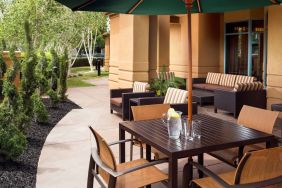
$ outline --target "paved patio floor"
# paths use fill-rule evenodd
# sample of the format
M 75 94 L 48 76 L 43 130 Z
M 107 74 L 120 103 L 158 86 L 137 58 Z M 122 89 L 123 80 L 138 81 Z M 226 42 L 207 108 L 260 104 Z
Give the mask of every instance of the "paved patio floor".
M 88 128 L 89 125 L 93 126 L 108 142 L 118 140 L 118 123 L 123 120 L 115 114 L 110 114 L 109 101 L 109 91 L 106 78 L 95 80 L 90 80 L 90 82 L 95 84 L 95 87 L 75 88 L 69 89 L 68 94 L 69 99 L 81 106 L 83 108 L 73 110 L 64 117 L 53 129 L 48 136 L 42 150 L 38 166 L 37 181 L 36 187 L 41 188 L 77 188 L 86 187 L 88 166 L 90 154 L 90 148 L 95 144 Z M 208 168 L 217 173 L 231 171 L 233 168 L 221 162 L 210 156 L 205 155 L 205 163 Z M 214 115 L 212 107 L 207 107 L 203 108 L 198 108 L 200 112 L 221 118 L 229 121 L 236 122 L 236 121 L 231 115 L 227 115 L 222 112 Z M 181 187 L 182 171 L 183 165 L 186 163 L 187 159 L 179 160 L 179 187 Z M 112 148 L 118 162 L 118 147 L 116 146 Z M 161 165 L 158 167 L 167 173 L 167 165 Z M 134 153 L 135 158 L 139 158 L 139 150 L 135 148 Z M 163 187 L 163 184 L 156 184 L 151 187 Z M 100 187 L 95 180 L 94 188 Z

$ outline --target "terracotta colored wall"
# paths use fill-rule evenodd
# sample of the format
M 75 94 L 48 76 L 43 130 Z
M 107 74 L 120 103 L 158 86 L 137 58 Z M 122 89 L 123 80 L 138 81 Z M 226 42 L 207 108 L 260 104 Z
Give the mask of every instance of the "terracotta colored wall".
M 170 17 L 168 16 L 150 16 L 149 33 L 149 77 L 152 78 L 156 77 L 156 73 L 160 71 L 164 67 L 166 67 L 167 72 L 169 69 L 169 51 L 170 47 L 169 43 L 170 37 L 169 29 L 170 25 Z
M 149 16 L 141 16 L 125 15 L 122 14 L 118 15 L 110 15 L 110 23 L 110 65 L 109 84 L 110 88 L 119 88 L 132 87 L 133 81 L 141 81 L 148 82 L 148 76 L 149 62 L 148 58 L 149 34 Z
M 272 103 L 282 103 L 282 48 L 282 21 L 281 23 L 282 17 L 282 6 L 273 6 L 268 8 L 268 55 L 267 62 L 268 60 L 267 69 L 267 85 L 268 91 L 267 90 L 268 105 L 268 109 Z
M 219 69 L 219 37 L 220 25 L 219 14 L 196 14 L 192 16 L 192 51 L 193 77 L 205 77 L 207 73 L 211 71 L 216 73 Z M 172 23 L 170 26 L 170 70 L 175 72 L 177 76 L 181 77 L 186 78 L 186 75 L 188 67 L 187 65 L 188 59 L 187 50 L 188 46 L 187 33 L 187 19 L 186 15 L 182 15 L 184 16 L 180 16 L 180 23 Z
M 9 56 L 9 52 L 5 51 L 3 53 L 3 58 L 6 63 L 8 68 L 11 68 L 13 65 L 13 63 Z M 15 84 L 17 88 L 20 86 L 20 75 L 19 72 L 16 76 L 15 80 Z M 20 59 L 21 59 L 21 52 L 17 52 L 19 51 L 15 52 L 17 58 Z

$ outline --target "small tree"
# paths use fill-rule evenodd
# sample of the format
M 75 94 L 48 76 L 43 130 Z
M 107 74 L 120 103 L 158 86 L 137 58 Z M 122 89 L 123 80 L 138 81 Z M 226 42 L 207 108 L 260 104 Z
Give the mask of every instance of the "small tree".
M 56 91 L 58 86 L 59 69 L 59 59 L 58 55 L 53 47 L 51 50 L 52 59 L 51 62 L 49 66 L 49 69 L 51 73 L 51 81 L 50 85 L 53 90 Z
M 20 92 L 23 102 L 24 110 L 26 114 L 30 117 L 32 117 L 32 100 L 31 98 L 38 86 L 38 84 L 35 72 L 35 68 L 37 63 L 36 60 L 37 59 L 33 49 L 31 36 L 28 22 L 25 22 L 26 42 L 26 50 L 27 48 L 26 56 L 23 62 L 22 63 L 22 72 L 21 85 Z
M 7 66 L 2 56 L 3 53 L 0 51 L 1 55 L 0 53 L 0 98 L 2 98 L 3 81 L 4 74 L 5 74 L 7 70 Z
M 67 95 L 66 97 L 67 88 L 67 84 L 68 68 L 69 68 L 68 61 L 68 53 L 66 48 L 64 52 L 64 53 L 61 59 L 60 67 L 59 86 L 59 93 L 60 99 L 64 101 L 65 99 L 66 101 Z
M 48 90 L 49 89 L 48 80 L 48 70 L 47 72 L 48 64 L 47 59 L 44 51 L 41 51 L 40 54 L 40 60 L 36 67 L 36 75 L 38 79 L 39 89 L 41 95 L 45 94 Z
M 25 123 L 27 119 L 27 117 L 23 111 L 22 101 L 18 93 L 14 82 L 16 75 L 19 70 L 19 66 L 18 61 L 14 61 L 13 67 L 7 71 L 7 77 L 4 81 L 3 88 L 4 99 L 0 107 L 0 154 L 7 159 L 13 159 L 19 156 L 25 150 L 27 142 L 26 138 L 22 131 Z M 11 59 L 15 59 L 14 48 L 10 54 Z
M 43 103 L 41 98 L 39 94 L 35 93 L 34 93 L 32 97 L 33 105 L 33 115 L 36 122 L 41 123 L 47 123 L 48 121 L 48 112 L 44 104 Z

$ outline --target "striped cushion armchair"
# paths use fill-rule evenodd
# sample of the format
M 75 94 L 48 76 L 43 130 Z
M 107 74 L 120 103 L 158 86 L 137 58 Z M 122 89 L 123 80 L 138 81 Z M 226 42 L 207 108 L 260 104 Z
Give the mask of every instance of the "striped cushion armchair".
M 129 100 L 132 98 L 148 97 L 152 97 L 155 96 L 155 93 L 150 91 L 148 91 L 149 85 L 148 83 L 141 82 L 137 82 L 137 81 L 133 83 L 133 87 L 131 88 L 115 89 L 111 89 L 110 92 L 110 111 L 112 114 L 114 110 L 115 111 L 119 114 L 121 114 L 123 120 L 125 120 L 129 119 Z
M 167 92 L 165 96 L 166 97 L 154 97 L 138 98 L 137 106 L 143 105 L 160 104 L 170 104 L 171 107 L 178 111 L 184 112 L 183 113 L 183 115 L 187 115 L 188 114 L 187 101 L 187 92 L 188 91 L 175 88 L 168 88 Z M 197 103 L 193 102 L 193 114 L 196 114 L 197 112 Z

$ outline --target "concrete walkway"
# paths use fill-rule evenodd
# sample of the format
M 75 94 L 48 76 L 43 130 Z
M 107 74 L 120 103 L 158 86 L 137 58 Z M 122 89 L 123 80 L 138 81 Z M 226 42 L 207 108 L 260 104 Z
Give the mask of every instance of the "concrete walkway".
M 97 80 L 90 80 L 90 82 L 96 85 L 95 87 L 75 88 L 69 89 L 68 94 L 69 99 L 82 107 L 84 109 L 76 109 L 67 114 L 53 129 L 48 136 L 44 145 L 39 161 L 36 187 L 41 188 L 77 188 L 86 187 L 88 166 L 90 154 L 90 149 L 94 142 L 92 137 L 88 128 L 89 125 L 93 126 L 108 142 L 118 140 L 118 123 L 123 120 L 115 114 L 110 114 L 109 103 L 109 91 L 106 78 Z M 215 172 L 225 172 L 231 170 L 232 168 L 209 156 L 205 156 L 205 163 L 209 168 Z M 182 169 L 187 160 L 183 160 L 179 161 L 179 182 L 181 182 Z M 213 115 L 212 108 L 200 108 L 200 112 Z M 112 148 L 117 160 L 118 158 L 118 145 Z M 220 114 L 218 116 L 222 116 L 231 121 L 234 121 L 233 117 Z M 134 149 L 134 157 L 139 158 L 139 149 Z M 167 165 L 163 165 L 158 167 L 167 172 Z M 154 187 L 163 187 L 162 183 L 151 186 Z M 94 187 L 100 187 L 96 183 Z

